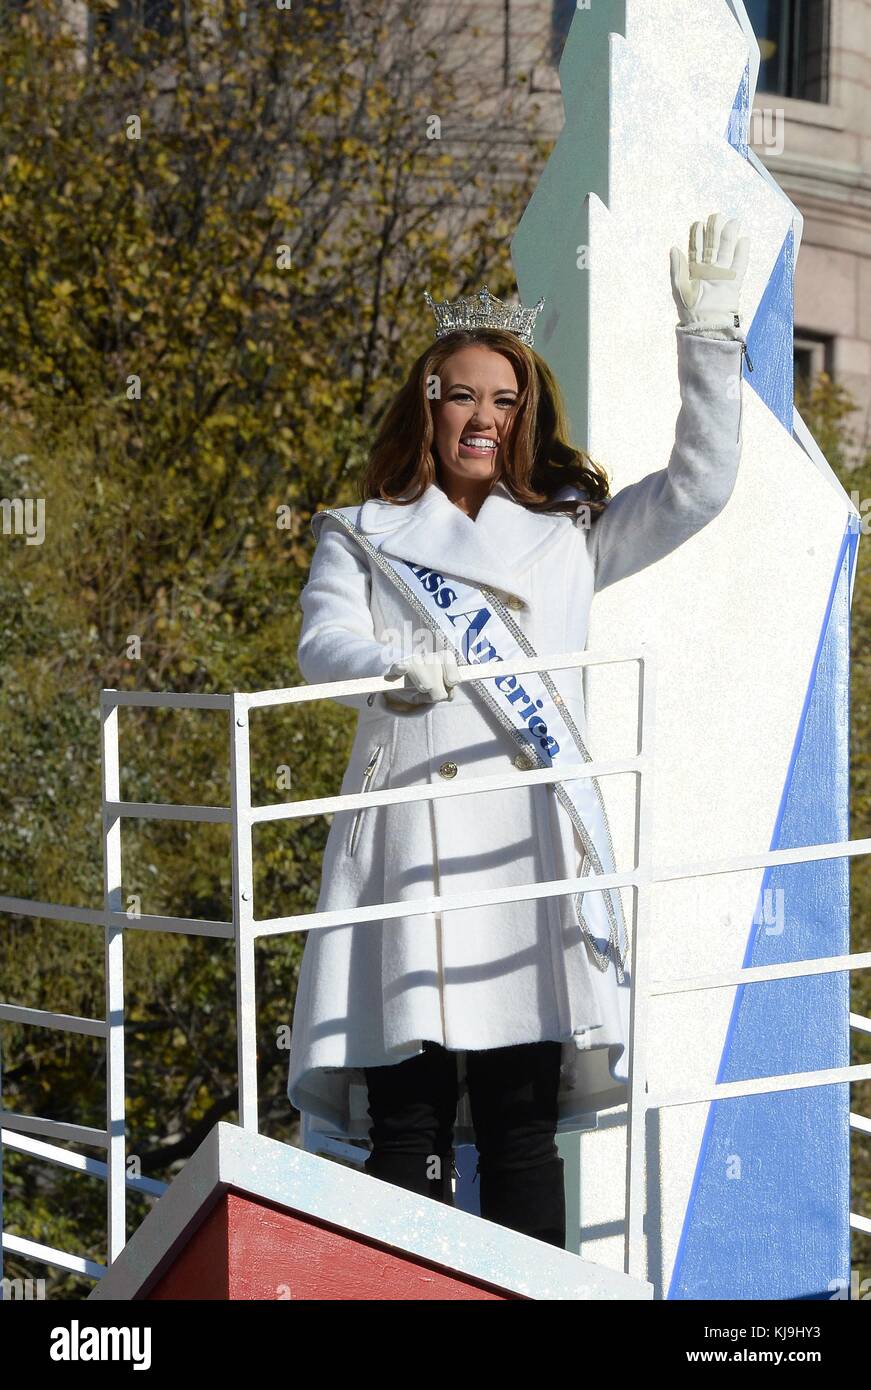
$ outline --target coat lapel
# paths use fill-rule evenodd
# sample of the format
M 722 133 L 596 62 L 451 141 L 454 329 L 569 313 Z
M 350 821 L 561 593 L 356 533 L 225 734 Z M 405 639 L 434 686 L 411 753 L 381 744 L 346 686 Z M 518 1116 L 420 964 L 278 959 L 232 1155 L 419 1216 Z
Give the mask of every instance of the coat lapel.
M 466 581 L 520 598 L 527 607 L 532 604 L 531 566 L 552 541 L 562 517 L 531 512 L 516 501 L 503 483 L 495 483 L 474 520 L 460 510 L 436 484 L 432 482 L 416 502 L 405 506 L 370 498 L 360 510 L 360 524 L 374 545 L 385 552 Z

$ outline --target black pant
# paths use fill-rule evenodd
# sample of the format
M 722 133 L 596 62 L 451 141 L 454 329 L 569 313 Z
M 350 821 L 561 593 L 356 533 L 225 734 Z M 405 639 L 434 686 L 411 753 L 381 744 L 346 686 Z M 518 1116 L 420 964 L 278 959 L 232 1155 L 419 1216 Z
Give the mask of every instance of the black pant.
M 563 1163 L 555 1144 L 561 1043 L 547 1040 L 466 1053 L 466 1074 L 477 1149 L 481 1216 L 563 1247 L 565 1243 Z M 432 1041 L 425 1041 L 423 1053 L 397 1064 L 365 1069 L 369 1100 L 371 1153 L 364 1166 L 367 1174 L 450 1203 L 453 1137 L 458 1097 L 457 1054 Z

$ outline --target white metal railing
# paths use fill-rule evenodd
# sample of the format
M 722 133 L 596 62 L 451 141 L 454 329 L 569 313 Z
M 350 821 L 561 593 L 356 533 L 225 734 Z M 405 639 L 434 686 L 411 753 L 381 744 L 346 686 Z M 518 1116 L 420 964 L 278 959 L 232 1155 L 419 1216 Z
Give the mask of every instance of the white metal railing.
M 653 803 L 652 754 L 655 717 L 655 666 L 651 648 L 643 643 L 634 650 L 610 655 L 586 651 L 461 667 L 460 681 L 539 670 L 637 662 L 639 667 L 638 745 L 634 757 L 595 760 L 563 768 L 466 779 L 461 786 L 429 784 L 258 806 L 251 806 L 249 739 L 250 710 L 395 689 L 395 682 L 374 678 L 233 695 L 195 695 L 104 690 L 101 695 L 103 791 L 104 903 L 102 911 L 0 896 L 0 912 L 102 925 L 105 933 L 106 1018 L 84 1019 L 11 1004 L 0 1005 L 0 1019 L 105 1037 L 107 1045 L 107 1121 L 105 1131 L 7 1112 L 0 1102 L 0 1216 L 2 1216 L 2 1146 L 103 1179 L 107 1182 L 108 1262 L 113 1263 L 126 1243 L 126 1188 L 158 1196 L 166 1184 L 125 1175 L 123 930 L 170 931 L 235 940 L 236 1002 L 240 1125 L 256 1132 L 258 1125 L 254 972 L 255 941 L 258 937 L 484 905 L 625 887 L 633 889 L 624 1271 L 645 1279 L 643 1240 L 643 1160 L 647 1112 L 665 1107 L 801 1087 L 871 1079 L 871 1065 L 857 1065 L 716 1084 L 656 1096 L 646 1093 L 648 1004 L 651 997 L 870 966 L 871 952 L 734 970 L 695 978 L 652 982 L 648 979 L 651 891 L 656 883 L 779 865 L 871 853 L 871 839 L 822 844 L 660 868 L 651 863 Z M 596 778 L 623 773 L 636 775 L 635 868 L 628 871 L 333 911 L 258 920 L 254 918 L 252 833 L 254 824 L 398 802 L 434 799 L 583 776 Z M 128 816 L 228 823 L 232 834 L 232 920 L 226 922 L 123 912 L 121 876 L 121 822 Z M 125 802 L 120 799 L 118 708 L 122 706 L 209 709 L 228 713 L 231 791 L 229 808 Z M 106 1268 L 91 1260 L 4 1233 L 1 1250 L 99 1278 Z M 68 1139 L 107 1149 L 106 1164 L 28 1136 Z M 871 1120 L 850 1114 L 852 1128 L 871 1134 Z M 851 1213 L 852 1227 L 871 1231 L 870 1219 Z M 851 1026 L 871 1032 L 871 1021 L 851 1015 Z M 333 1152 L 355 1153 L 351 1146 L 334 1144 Z

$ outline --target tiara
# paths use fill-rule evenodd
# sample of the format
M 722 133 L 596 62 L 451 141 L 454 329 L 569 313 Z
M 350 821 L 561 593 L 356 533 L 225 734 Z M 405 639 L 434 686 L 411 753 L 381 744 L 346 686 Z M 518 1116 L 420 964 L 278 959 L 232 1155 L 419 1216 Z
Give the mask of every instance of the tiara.
M 543 296 L 533 308 L 508 304 L 492 296 L 485 284 L 477 295 L 460 297 L 454 301 L 434 302 L 428 291 L 424 291 L 424 296 L 436 319 L 436 339 L 459 329 L 492 328 L 513 332 L 528 346 L 533 346 L 533 330 L 537 316 L 540 312 L 545 301 Z

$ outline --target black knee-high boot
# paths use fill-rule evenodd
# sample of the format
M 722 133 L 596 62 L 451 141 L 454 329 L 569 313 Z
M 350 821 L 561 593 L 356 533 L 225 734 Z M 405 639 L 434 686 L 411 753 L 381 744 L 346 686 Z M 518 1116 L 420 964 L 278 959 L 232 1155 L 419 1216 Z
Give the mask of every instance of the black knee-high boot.
M 480 1213 L 483 1218 L 564 1249 L 566 1242 L 566 1215 L 563 1158 L 559 1154 L 540 1164 L 530 1167 L 502 1169 L 479 1163 L 478 1174 L 480 1185 Z

